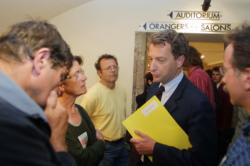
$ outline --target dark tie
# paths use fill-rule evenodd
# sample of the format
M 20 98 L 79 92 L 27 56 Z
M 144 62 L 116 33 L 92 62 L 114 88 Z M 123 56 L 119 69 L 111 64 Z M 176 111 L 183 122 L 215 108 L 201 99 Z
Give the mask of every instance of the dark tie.
M 164 86 L 161 85 L 155 95 L 156 95 L 157 98 L 161 101 L 162 94 L 165 90 Z

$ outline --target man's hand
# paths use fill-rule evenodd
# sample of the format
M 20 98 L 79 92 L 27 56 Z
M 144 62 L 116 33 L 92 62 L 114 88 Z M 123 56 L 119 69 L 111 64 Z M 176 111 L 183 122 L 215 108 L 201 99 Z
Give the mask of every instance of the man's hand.
M 65 135 L 67 130 L 68 124 L 68 115 L 66 110 L 57 100 L 57 96 L 58 98 L 56 91 L 51 91 L 51 92 L 47 100 L 47 102 L 45 110 L 45 114 L 48 120 L 48 122 L 51 128 L 51 134 L 50 141 L 53 147 L 56 152 L 63 151 L 67 151 L 67 148 L 65 140 Z
M 96 136 L 97 140 L 101 140 L 104 141 L 104 137 L 100 131 L 101 130 L 96 129 Z
M 153 150 L 156 142 L 151 138 L 143 133 L 137 130 L 136 129 L 135 134 L 139 136 L 140 138 L 137 139 L 133 138 L 129 141 L 135 146 L 135 148 L 139 154 L 151 155 L 153 154 Z

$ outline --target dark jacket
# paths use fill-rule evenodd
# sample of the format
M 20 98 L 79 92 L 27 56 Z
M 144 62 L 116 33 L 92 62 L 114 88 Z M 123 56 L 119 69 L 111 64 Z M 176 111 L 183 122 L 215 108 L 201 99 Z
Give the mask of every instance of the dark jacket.
M 64 152 L 59 153 L 55 153 L 49 141 L 50 133 L 50 129 L 48 124 L 39 116 L 33 115 L 29 115 L 25 113 L 11 104 L 7 102 L 2 98 L 0 96 L 0 165 L 7 166 L 21 166 L 19 165 L 28 166 L 40 165 L 43 166 L 61 165 L 70 166 L 75 165 L 72 157 L 68 153 Z
M 176 121 L 188 135 L 191 143 L 192 144 L 192 148 L 185 150 L 180 150 L 173 147 L 157 143 L 156 144 L 153 151 L 153 165 L 164 166 L 212 166 L 216 165 L 216 154 L 217 156 L 216 144 L 217 144 L 215 116 L 214 112 L 209 102 L 207 97 L 203 94 L 184 76 L 180 83 L 172 95 L 169 99 L 164 105 L 169 112 Z M 153 96 L 156 92 L 158 88 L 158 84 L 154 84 L 148 91 L 148 99 Z
M 96 131 L 94 126 L 91 120 L 86 112 L 81 106 L 77 105 L 76 105 L 80 113 L 82 119 L 80 125 L 76 127 L 69 124 L 69 126 L 66 135 L 66 139 L 68 146 L 69 151 L 74 157 L 76 161 L 78 166 L 97 166 L 100 161 L 102 160 L 105 146 L 104 145 L 104 141 L 98 140 L 96 138 Z M 88 135 L 88 139 L 86 148 L 83 148 L 79 140 L 78 141 L 78 136 L 84 133 L 85 131 Z

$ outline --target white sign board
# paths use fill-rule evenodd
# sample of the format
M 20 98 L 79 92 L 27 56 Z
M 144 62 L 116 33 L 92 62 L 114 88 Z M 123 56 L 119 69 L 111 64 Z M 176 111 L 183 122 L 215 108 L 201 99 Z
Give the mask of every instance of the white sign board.
M 154 32 L 166 30 L 174 30 L 181 33 L 201 33 L 224 34 L 229 32 L 236 27 L 236 26 L 230 23 L 215 23 L 207 22 L 209 23 L 203 22 L 146 22 L 142 24 L 139 27 L 138 31 L 145 32 Z

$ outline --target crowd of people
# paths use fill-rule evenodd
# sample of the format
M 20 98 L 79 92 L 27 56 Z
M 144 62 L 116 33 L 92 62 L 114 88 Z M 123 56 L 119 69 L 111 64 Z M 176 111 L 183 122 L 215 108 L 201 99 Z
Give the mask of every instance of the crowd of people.
M 181 149 L 158 142 L 142 131 L 135 130 L 136 138 L 130 138 L 122 122 L 131 114 L 127 106 L 127 96 L 125 90 L 117 84 L 119 69 L 118 60 L 114 55 L 104 54 L 99 57 L 94 65 L 100 80 L 87 91 L 86 84 L 87 77 L 82 66 L 83 61 L 81 57 L 72 54 L 70 47 L 58 31 L 55 26 L 46 21 L 34 20 L 29 20 L 14 25 L 5 33 L 0 36 L 0 159 L 0 165 L 26 165 L 105 166 L 134 166 L 138 165 L 177 166 L 237 166 L 250 165 L 250 144 L 249 140 L 250 126 L 248 118 L 250 114 L 250 51 L 250 26 L 246 24 L 240 26 L 227 35 L 227 46 L 225 50 L 223 68 L 216 67 L 212 69 L 211 76 L 204 70 L 199 51 L 190 45 L 184 34 L 169 30 L 153 33 L 148 42 L 148 56 L 150 60 L 150 70 L 145 76 L 145 85 L 143 93 L 137 96 L 136 101 L 139 107 L 155 95 L 177 123 L 187 134 L 191 147 L 187 149 Z M 232 123 L 233 111 L 240 110 L 238 114 L 242 117 L 236 128 L 235 135 L 232 142 L 234 130 Z M 84 94 L 81 104 L 76 104 L 76 98 Z M 150 160 L 148 156 L 153 156 Z

